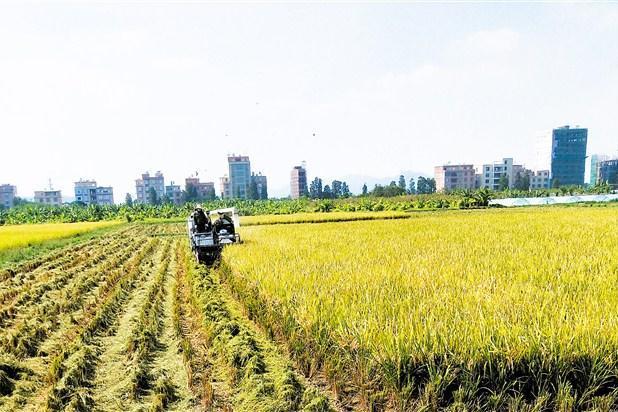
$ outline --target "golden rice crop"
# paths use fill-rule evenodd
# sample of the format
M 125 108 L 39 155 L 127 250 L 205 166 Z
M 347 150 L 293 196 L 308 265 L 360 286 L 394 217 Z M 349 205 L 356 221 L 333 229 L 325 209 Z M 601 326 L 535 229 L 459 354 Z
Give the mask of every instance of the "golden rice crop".
M 324 371 L 335 387 L 350 387 L 372 407 L 395 405 L 411 408 L 465 404 L 474 408 L 502 409 L 524 404 L 555 408 L 571 405 L 577 409 L 616 406 L 618 386 L 618 234 L 618 214 L 612 209 L 578 208 L 544 208 L 422 215 L 416 219 L 346 222 L 323 225 L 260 226 L 244 228 L 243 237 L 247 242 L 242 246 L 224 250 L 226 280 L 245 302 L 253 316 L 271 331 L 285 338 L 291 351 L 310 374 L 315 367 Z
M 300 213 L 281 215 L 268 215 L 246 216 L 241 216 L 241 225 L 246 226 L 297 223 L 313 223 L 330 222 L 347 221 L 366 220 L 397 219 L 408 218 L 414 216 L 412 213 L 401 211 L 382 211 L 380 212 L 344 212 Z
M 0 226 L 0 250 L 15 248 L 36 244 L 49 240 L 55 239 L 64 238 L 102 228 L 119 224 L 119 222 L 113 222 L 108 221 L 104 222 L 59 223 L 47 224 L 20 225 L 8 226 Z

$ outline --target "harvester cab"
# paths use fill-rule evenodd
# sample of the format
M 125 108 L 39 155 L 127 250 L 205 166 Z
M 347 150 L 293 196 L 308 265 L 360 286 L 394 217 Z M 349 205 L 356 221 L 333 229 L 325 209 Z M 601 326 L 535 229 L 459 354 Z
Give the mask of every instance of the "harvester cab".
M 240 243 L 240 236 L 237 232 L 237 229 L 240 225 L 239 217 L 235 208 L 228 208 L 209 211 L 205 211 L 200 207 L 196 207 L 187 220 L 188 234 L 191 247 L 197 262 L 212 265 L 217 262 L 220 257 L 221 252 L 224 245 L 235 243 Z M 216 219 L 212 222 L 215 215 Z

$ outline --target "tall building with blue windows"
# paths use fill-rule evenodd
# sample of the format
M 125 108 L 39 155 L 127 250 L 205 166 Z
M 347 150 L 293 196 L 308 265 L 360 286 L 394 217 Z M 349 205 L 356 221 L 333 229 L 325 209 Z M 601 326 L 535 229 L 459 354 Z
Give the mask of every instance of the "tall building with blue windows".
M 598 183 L 609 184 L 613 190 L 618 190 L 618 159 L 613 160 L 607 160 L 599 162 L 598 169 Z
M 240 156 L 233 155 L 228 156 L 229 176 L 229 189 L 231 198 L 247 199 L 248 196 L 249 186 L 251 182 L 251 176 L 250 161 L 248 156 Z
M 584 185 L 585 165 L 586 158 L 587 138 L 588 129 L 584 128 L 570 128 L 570 126 L 564 126 L 553 130 L 552 137 L 551 166 L 551 172 L 552 186 L 556 187 L 568 185 Z

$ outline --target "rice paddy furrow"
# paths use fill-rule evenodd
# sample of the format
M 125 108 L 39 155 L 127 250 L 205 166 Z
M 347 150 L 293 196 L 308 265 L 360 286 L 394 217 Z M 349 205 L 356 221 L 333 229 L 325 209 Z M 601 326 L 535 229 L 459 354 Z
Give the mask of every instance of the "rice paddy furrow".
M 79 329 L 79 333 L 67 349 L 55 356 L 50 366 L 48 378 L 51 386 L 46 398 L 46 405 L 48 409 L 56 410 L 68 407 L 74 410 L 90 410 L 93 406 L 93 399 L 90 388 L 95 377 L 96 366 L 102 349 L 97 340 L 100 336 L 116 326 L 119 314 L 123 311 L 124 305 L 129 298 L 134 288 L 139 285 L 140 276 L 143 272 L 143 266 L 144 260 L 152 262 L 154 258 L 152 251 L 159 246 L 157 241 L 151 241 L 136 258 L 125 276 L 121 276 L 116 283 L 100 291 L 103 298 L 101 303 L 93 312 L 93 316 Z
M 0 342 L 6 351 L 19 356 L 35 356 L 42 341 L 60 326 L 63 317 L 70 316 L 76 310 L 81 307 L 83 302 L 95 286 L 104 281 L 107 274 L 122 265 L 139 251 L 128 247 L 120 250 L 98 265 L 79 274 L 64 288 L 53 294 L 46 294 L 45 299 L 20 314 L 20 322 L 12 330 L 7 330 L 3 338 Z

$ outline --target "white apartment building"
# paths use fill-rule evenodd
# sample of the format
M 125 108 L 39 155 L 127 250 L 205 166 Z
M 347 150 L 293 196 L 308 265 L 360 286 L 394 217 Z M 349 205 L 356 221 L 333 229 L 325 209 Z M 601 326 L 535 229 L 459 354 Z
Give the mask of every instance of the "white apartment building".
M 531 172 L 520 165 L 513 165 L 513 158 L 504 158 L 500 161 L 496 161 L 491 164 L 485 164 L 481 166 L 477 166 L 476 186 L 482 188 L 488 188 L 494 190 L 500 190 L 500 181 L 503 175 L 508 179 L 508 188 L 514 188 L 515 180 L 518 172 L 522 176 Z
M 530 174 L 530 190 L 541 189 L 549 189 L 551 180 L 550 177 L 550 170 L 538 170 Z

